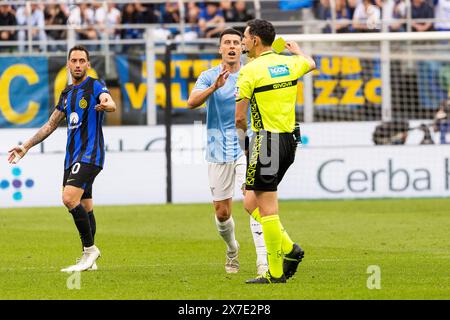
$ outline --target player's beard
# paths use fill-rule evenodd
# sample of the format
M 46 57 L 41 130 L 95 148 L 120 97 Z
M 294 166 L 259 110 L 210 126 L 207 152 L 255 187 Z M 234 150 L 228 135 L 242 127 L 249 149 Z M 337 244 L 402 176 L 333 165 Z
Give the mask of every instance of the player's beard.
M 86 74 L 86 71 L 82 71 L 78 76 L 75 72 L 71 72 L 72 79 L 76 80 L 77 81 L 84 78 Z

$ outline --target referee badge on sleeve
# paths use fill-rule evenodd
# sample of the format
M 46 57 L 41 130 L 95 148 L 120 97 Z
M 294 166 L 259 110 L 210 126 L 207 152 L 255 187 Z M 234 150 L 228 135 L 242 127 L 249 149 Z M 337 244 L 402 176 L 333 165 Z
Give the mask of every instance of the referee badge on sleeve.
M 235 98 L 239 98 L 239 87 L 236 87 L 235 90 Z

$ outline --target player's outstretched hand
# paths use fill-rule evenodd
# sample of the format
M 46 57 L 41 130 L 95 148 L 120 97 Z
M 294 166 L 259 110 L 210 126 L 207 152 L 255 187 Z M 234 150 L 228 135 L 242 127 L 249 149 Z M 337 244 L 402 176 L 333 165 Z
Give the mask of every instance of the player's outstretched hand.
M 226 69 L 222 70 L 216 80 L 214 85 L 216 89 L 220 88 L 224 85 L 230 74 L 231 73 L 227 70 Z
M 298 55 L 302 53 L 302 52 L 298 44 L 294 41 L 288 41 L 287 43 L 286 41 L 285 47 L 290 53 Z
M 18 163 L 20 159 L 24 157 L 28 150 L 22 145 L 17 145 L 9 150 L 8 153 L 9 153 L 8 158 L 8 162 L 11 164 L 16 164 Z
M 103 97 L 100 102 L 100 104 L 98 104 L 95 106 L 95 110 L 98 111 L 107 111 L 109 106 L 108 104 L 109 102 L 107 97 Z

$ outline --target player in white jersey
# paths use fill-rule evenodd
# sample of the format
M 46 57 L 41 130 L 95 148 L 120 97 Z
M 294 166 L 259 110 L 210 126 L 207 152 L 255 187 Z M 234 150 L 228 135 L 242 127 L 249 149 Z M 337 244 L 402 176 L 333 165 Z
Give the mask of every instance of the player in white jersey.
M 231 213 L 235 182 L 240 186 L 245 186 L 246 158 L 240 147 L 235 126 L 235 87 L 239 71 L 241 67 L 242 34 L 234 29 L 226 29 L 220 36 L 219 52 L 222 57 L 222 63 L 218 66 L 202 72 L 196 82 L 195 86 L 188 99 L 188 108 L 194 109 L 206 102 L 207 114 L 207 138 L 206 159 L 208 163 L 208 170 L 209 182 L 214 204 L 216 225 L 219 233 L 227 245 L 225 269 L 227 273 L 235 273 L 239 271 L 238 255 L 239 251 L 239 245 L 235 238 L 234 221 Z M 257 259 L 257 272 L 260 276 L 268 270 L 267 263 L 267 254 L 263 236 L 261 224 L 250 217 L 250 225 L 256 249 Z

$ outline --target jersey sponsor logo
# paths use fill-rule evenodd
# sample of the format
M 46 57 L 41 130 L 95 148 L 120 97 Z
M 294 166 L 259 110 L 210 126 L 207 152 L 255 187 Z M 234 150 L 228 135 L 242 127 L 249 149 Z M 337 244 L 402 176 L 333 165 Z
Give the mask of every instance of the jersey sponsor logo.
M 278 66 L 273 66 L 268 68 L 269 71 L 272 78 L 287 76 L 291 74 L 287 65 L 276 65 Z
M 83 96 L 82 98 L 79 102 L 79 106 L 81 109 L 85 109 L 87 106 L 87 102 L 85 98 Z
M 277 89 L 289 87 L 293 86 L 293 85 L 292 81 L 287 81 L 289 82 L 284 82 L 275 84 L 273 85 L 273 89 Z
M 79 122 L 79 117 L 77 113 L 76 112 L 72 112 L 69 117 L 69 124 L 68 128 L 71 129 L 75 129 L 77 128 L 82 124 L 77 122 Z

